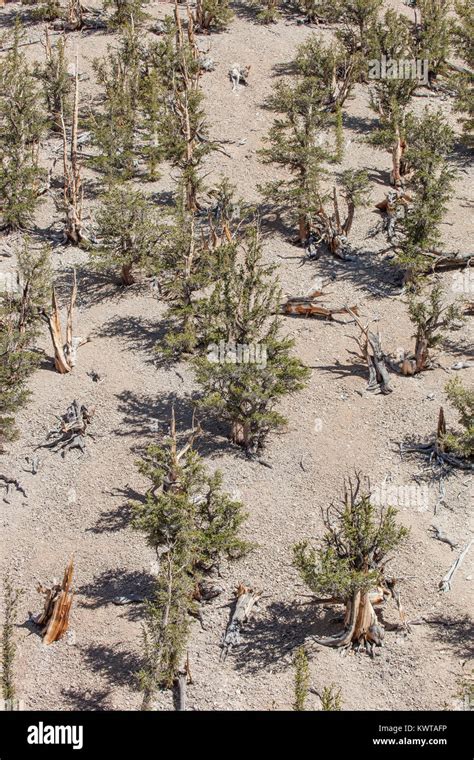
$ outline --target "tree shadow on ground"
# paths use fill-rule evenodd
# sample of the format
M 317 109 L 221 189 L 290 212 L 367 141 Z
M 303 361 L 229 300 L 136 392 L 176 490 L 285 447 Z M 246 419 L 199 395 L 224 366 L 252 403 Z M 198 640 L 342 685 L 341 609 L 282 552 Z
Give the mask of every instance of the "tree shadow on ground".
M 109 701 L 110 690 L 87 690 L 71 687 L 66 689 L 62 689 L 61 693 L 71 705 L 73 710 L 84 711 L 107 711 L 111 709 Z
M 242 635 L 242 643 L 233 653 L 236 668 L 252 674 L 270 667 L 286 667 L 288 663 L 288 656 L 298 647 L 304 644 L 308 637 L 315 635 L 322 636 L 334 634 L 334 609 L 322 610 L 320 605 L 309 604 L 274 602 L 266 608 L 261 618 L 257 614 L 245 625 Z
M 441 615 L 437 620 L 440 622 L 429 624 L 429 630 L 430 638 L 444 647 L 449 647 L 454 655 L 460 658 L 471 659 L 474 655 L 474 620 L 467 614 L 457 617 L 451 614 Z
M 143 619 L 143 601 L 138 601 L 138 597 L 143 600 L 152 598 L 155 584 L 155 577 L 150 573 L 139 571 L 132 571 L 118 567 L 103 572 L 94 578 L 92 582 L 84 585 L 77 589 L 77 593 L 87 598 L 80 602 L 80 606 L 89 609 L 96 609 L 106 605 L 113 604 L 114 600 L 120 597 L 137 597 L 137 601 L 121 605 L 114 605 L 128 620 L 137 621 Z
M 149 319 L 139 316 L 121 316 L 117 314 L 112 317 L 105 323 L 101 326 L 100 331 L 101 336 L 112 338 L 118 338 L 121 342 L 125 343 L 128 349 L 147 355 L 145 359 L 146 363 L 159 364 L 159 358 L 156 349 L 163 340 L 168 330 L 166 321 L 151 318 Z
M 136 653 L 120 649 L 119 645 L 115 646 L 111 646 L 96 644 L 81 648 L 81 653 L 85 661 L 87 667 L 94 673 L 101 675 L 113 686 L 125 686 L 138 692 L 139 687 L 137 678 L 137 674 L 143 666 L 143 658 Z
M 171 393 L 165 396 L 159 397 L 135 393 L 131 391 L 125 391 L 117 395 L 119 401 L 118 410 L 122 415 L 122 424 L 114 431 L 115 435 L 139 438 L 158 443 L 164 439 L 169 433 L 171 413 L 174 406 L 178 439 L 182 435 L 184 441 L 192 428 L 194 414 L 195 425 L 200 423 L 202 430 L 195 443 L 194 448 L 201 456 L 211 456 L 229 452 L 246 459 L 244 451 L 240 447 L 231 445 L 228 436 L 228 426 L 212 416 L 201 414 L 197 403 L 200 397 L 197 392 L 181 396 Z M 144 449 L 142 443 L 136 450 L 137 451 Z
M 132 516 L 132 510 L 130 506 L 130 501 L 138 501 L 143 503 L 145 499 L 143 495 L 133 489 L 127 484 L 124 488 L 117 488 L 107 493 L 113 497 L 122 497 L 122 503 L 116 508 L 101 512 L 96 524 L 94 527 L 87 529 L 93 533 L 111 533 L 118 532 L 127 528 L 130 524 Z

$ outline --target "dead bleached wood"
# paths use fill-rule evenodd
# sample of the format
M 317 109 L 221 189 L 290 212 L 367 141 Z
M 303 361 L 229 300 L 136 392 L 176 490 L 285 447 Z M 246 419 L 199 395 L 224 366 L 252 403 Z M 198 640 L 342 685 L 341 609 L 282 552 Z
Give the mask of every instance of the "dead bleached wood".
M 63 339 L 61 321 L 55 288 L 52 288 L 52 307 L 51 312 L 42 311 L 42 317 L 47 323 L 53 344 L 55 368 L 61 374 L 69 373 L 73 368 L 77 362 L 77 352 L 78 348 L 89 341 L 89 338 L 73 337 L 73 321 L 74 309 L 77 296 L 77 288 L 76 273 L 73 269 L 73 284 L 67 311 L 66 336 L 65 342 Z
M 72 404 L 68 407 L 65 414 L 58 418 L 60 424 L 48 433 L 47 440 L 52 439 L 51 441 L 36 447 L 39 448 L 48 448 L 55 452 L 61 451 L 63 458 L 68 450 L 77 448 L 83 453 L 85 450 L 87 430 L 95 411 L 93 408 L 91 411 L 84 405 L 80 405 L 75 399 Z
M 421 254 L 426 260 L 426 264 L 424 268 L 424 273 L 454 269 L 461 267 L 469 267 L 474 259 L 474 253 L 456 254 L 439 254 L 428 252 L 422 252 Z
M 25 490 L 17 479 L 8 477 L 4 475 L 0 474 L 0 487 L 5 489 L 5 494 L 3 498 L 3 501 L 8 504 L 10 503 L 8 497 L 10 493 L 11 487 L 14 486 L 15 490 L 19 492 L 26 498 L 28 498 Z
M 472 361 L 461 361 L 454 364 L 450 367 L 450 369 L 455 370 L 459 370 L 467 368 L 471 368 L 474 367 L 474 362 Z
M 376 204 L 375 208 L 383 214 L 382 226 L 382 230 L 386 235 L 388 240 L 392 241 L 395 237 L 397 230 L 397 222 L 403 218 L 410 201 L 411 197 L 399 188 L 395 188 L 388 191 L 384 200 Z M 378 227 L 377 231 L 381 230 Z
M 430 528 L 434 533 L 434 537 L 438 540 L 449 545 L 453 551 L 456 547 L 457 549 L 458 544 L 448 537 L 445 532 L 438 527 L 434 525 Z
M 78 157 L 78 124 L 79 102 L 79 81 L 78 58 L 76 54 L 75 65 L 75 75 L 74 96 L 70 145 L 68 141 L 63 108 L 60 114 L 60 121 L 63 144 L 63 199 L 66 216 L 65 236 L 67 241 L 75 245 L 89 242 L 83 232 L 82 212 L 83 208 L 83 190 L 80 165 Z
M 388 371 L 385 364 L 385 356 L 381 344 L 381 336 L 370 331 L 368 324 L 364 327 L 356 314 L 352 309 L 347 309 L 348 313 L 353 317 L 361 332 L 360 336 L 354 339 L 358 343 L 361 354 L 356 354 L 357 357 L 363 359 L 367 363 L 369 371 L 369 382 L 367 386 L 367 390 L 378 390 L 385 395 L 393 391 L 390 381 Z
M 31 618 L 37 625 L 43 627 L 43 644 L 50 644 L 60 639 L 68 629 L 70 611 L 73 598 L 73 593 L 71 587 L 74 568 L 72 557 L 63 576 L 61 585 L 54 578 L 52 587 L 46 587 L 39 583 L 36 590 L 45 596 L 43 611 L 36 615 L 32 615 Z
M 446 464 L 459 469 L 473 471 L 474 465 L 466 459 L 463 459 L 445 450 L 444 445 L 444 438 L 446 434 L 446 426 L 443 407 L 440 407 L 438 419 L 437 431 L 435 439 L 431 442 L 424 444 L 400 444 L 400 453 L 402 457 L 406 453 L 419 453 L 429 458 L 430 462 L 440 465 Z
M 240 643 L 240 636 L 242 628 L 249 619 L 253 609 L 262 595 L 264 591 L 258 591 L 241 583 L 236 590 L 235 594 L 237 598 L 236 603 L 224 636 L 222 644 L 222 648 L 221 659 L 225 659 L 232 648 Z
M 471 540 L 453 563 L 445 575 L 440 582 L 438 589 L 440 593 L 445 593 L 450 591 L 454 577 L 466 556 L 472 544 L 472 540 Z
M 358 313 L 357 306 L 336 308 L 335 309 L 327 308 L 316 300 L 324 294 L 322 290 L 314 290 L 306 296 L 288 298 L 286 302 L 280 306 L 283 313 L 288 315 L 312 317 L 321 317 L 332 320 L 334 315 L 339 314 L 348 314 L 351 312 Z

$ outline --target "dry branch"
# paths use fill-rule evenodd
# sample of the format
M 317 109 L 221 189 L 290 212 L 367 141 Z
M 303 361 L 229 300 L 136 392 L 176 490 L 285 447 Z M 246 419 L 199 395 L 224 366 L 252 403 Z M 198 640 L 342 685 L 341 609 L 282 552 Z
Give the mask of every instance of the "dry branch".
M 461 565 L 470 548 L 472 544 L 472 540 L 471 540 L 453 563 L 439 584 L 439 593 L 445 593 L 451 590 L 452 582 L 457 571 Z
M 20 492 L 25 498 L 28 498 L 25 490 L 17 479 L 7 477 L 7 476 L 0 474 L 0 481 L 3 481 L 3 484 L 0 483 L 0 487 L 5 489 L 5 494 L 3 498 L 3 501 L 8 504 L 10 502 L 8 498 L 11 488 L 11 486 L 14 486 L 16 491 Z
M 381 346 L 381 337 L 379 333 L 376 334 L 368 330 L 369 325 L 363 326 L 355 312 L 351 309 L 347 309 L 348 313 L 352 316 L 361 331 L 360 336 L 354 339 L 358 344 L 361 354 L 356 354 L 357 358 L 361 358 L 367 363 L 369 370 L 369 382 L 367 386 L 367 390 L 380 390 L 382 394 L 387 394 L 394 391 L 390 384 L 388 371 L 385 365 L 385 356 Z
M 323 317 L 329 319 L 333 319 L 333 315 L 340 314 L 348 314 L 352 312 L 358 314 L 356 306 L 333 309 L 322 306 L 316 299 L 325 294 L 320 290 L 314 290 L 306 296 L 298 297 L 289 297 L 285 303 L 281 305 L 282 313 L 289 315 Z
M 48 433 L 47 440 L 54 439 L 50 442 L 41 445 L 36 448 L 48 448 L 55 452 L 61 451 L 63 458 L 66 452 L 74 448 L 78 448 L 81 452 L 85 452 L 87 429 L 92 419 L 95 409 L 89 411 L 87 407 L 74 400 L 72 404 L 68 407 L 65 414 L 59 417 L 59 425 Z
M 74 567 L 72 557 L 64 573 L 62 584 L 59 584 L 54 578 L 52 587 L 45 587 L 41 584 L 38 584 L 37 591 L 45 596 L 44 607 L 42 612 L 36 615 L 31 616 L 32 620 L 38 625 L 43 627 L 43 643 L 50 644 L 60 639 L 68 629 L 69 616 L 73 598 L 73 593 L 71 590 L 71 586 Z
M 241 583 L 236 590 L 236 594 L 237 600 L 223 639 L 222 648 L 221 659 L 225 659 L 232 648 L 240 643 L 240 637 L 241 631 L 244 625 L 249 619 L 253 609 L 262 595 L 264 591 L 257 591 Z

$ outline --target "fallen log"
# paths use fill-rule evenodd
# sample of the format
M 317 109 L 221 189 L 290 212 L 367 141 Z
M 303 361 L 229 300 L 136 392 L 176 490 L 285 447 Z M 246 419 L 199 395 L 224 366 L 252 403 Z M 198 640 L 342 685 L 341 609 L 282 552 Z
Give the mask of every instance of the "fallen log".
M 85 405 L 80 405 L 75 399 L 60 418 L 58 416 L 59 425 L 48 433 L 47 438 L 47 442 L 51 437 L 53 441 L 38 445 L 36 448 L 48 448 L 55 452 L 61 451 L 63 458 L 66 452 L 74 448 L 78 448 L 83 453 L 85 449 L 87 430 L 89 426 L 96 409 L 89 410 Z
M 253 609 L 262 595 L 264 591 L 257 591 L 241 583 L 236 590 L 236 603 L 223 639 L 222 646 L 221 660 L 225 659 L 232 648 L 240 643 L 240 637 L 241 631 L 244 625 L 249 619 Z
M 461 565 L 467 554 L 471 546 L 473 541 L 471 540 L 466 546 L 451 566 L 448 571 L 439 583 L 438 589 L 440 593 L 445 593 L 451 591 L 452 582 L 456 573 Z
M 60 639 L 68 629 L 70 611 L 74 594 L 71 590 L 72 579 L 74 567 L 72 558 L 66 568 L 61 585 L 54 579 L 52 587 L 45 587 L 41 584 L 38 584 L 37 591 L 45 596 L 44 607 L 42 612 L 36 615 L 31 615 L 31 619 L 39 626 L 43 626 L 43 644 L 50 644 Z

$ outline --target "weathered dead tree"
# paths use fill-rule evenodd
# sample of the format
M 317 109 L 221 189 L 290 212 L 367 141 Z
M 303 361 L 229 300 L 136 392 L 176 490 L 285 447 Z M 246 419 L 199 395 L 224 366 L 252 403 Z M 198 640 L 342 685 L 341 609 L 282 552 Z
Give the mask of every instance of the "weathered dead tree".
M 244 86 L 248 86 L 248 78 L 251 70 L 251 66 L 243 66 L 238 63 L 234 63 L 229 70 L 229 77 L 232 83 L 232 89 L 233 91 L 237 90 L 239 84 Z
M 55 289 L 53 286 L 52 291 L 52 311 L 49 313 L 43 312 L 42 315 L 48 326 L 53 344 L 55 369 L 61 374 L 65 374 L 71 371 L 74 367 L 77 361 L 77 352 L 78 348 L 89 340 L 89 338 L 73 337 L 73 316 L 77 293 L 77 287 L 76 274 L 74 269 L 73 276 L 73 285 L 67 310 L 66 337 L 64 342 L 63 338 L 60 314 Z
M 470 266 L 474 260 L 474 253 L 460 253 L 444 254 L 432 252 L 427 252 L 423 251 L 418 254 L 426 259 L 426 265 L 422 272 L 427 273 L 432 273 L 436 271 L 443 271 L 461 268 L 465 268 Z
M 236 598 L 236 603 L 224 636 L 222 644 L 221 660 L 225 659 L 233 647 L 237 646 L 241 640 L 240 636 L 243 627 L 249 619 L 254 607 L 258 602 L 264 591 L 258 591 L 241 583 L 237 588 L 235 592 Z
M 385 364 L 386 357 L 382 349 L 380 333 L 375 334 L 369 330 L 369 323 L 364 327 L 353 309 L 348 308 L 347 311 L 353 318 L 360 330 L 360 335 L 352 338 L 357 342 L 361 353 L 349 352 L 353 355 L 367 363 L 369 371 L 369 382 L 366 389 L 372 391 L 378 390 L 385 395 L 393 391 L 390 381 L 389 374 Z
M 88 429 L 96 409 L 90 410 L 85 406 L 74 400 L 63 415 L 57 417 L 59 424 L 47 434 L 47 443 L 41 445 L 36 448 L 48 448 L 54 452 L 61 452 L 63 458 L 67 451 L 76 448 L 84 453 L 86 445 L 86 439 L 87 435 L 91 435 Z
M 313 290 L 306 296 L 288 298 L 286 302 L 281 305 L 282 313 L 289 315 L 311 317 L 322 317 L 332 320 L 334 315 L 341 314 L 358 313 L 357 306 L 336 308 L 328 308 L 322 305 L 317 299 L 326 294 L 321 290 Z
M 45 596 L 43 612 L 36 615 L 31 615 L 31 619 L 39 626 L 43 627 L 43 644 L 50 644 L 60 639 L 68 629 L 70 612 L 73 599 L 73 592 L 71 588 L 74 567 L 72 557 L 63 576 L 61 585 L 54 578 L 52 587 L 46 587 L 39 583 L 36 590 Z
M 392 189 L 388 191 L 384 200 L 376 204 L 375 208 L 383 214 L 382 227 L 382 231 L 386 234 L 387 238 L 390 242 L 394 239 L 397 232 L 397 222 L 404 218 L 408 205 L 411 200 L 411 196 L 399 189 Z
M 60 114 L 60 120 L 63 143 L 63 198 L 66 217 L 65 238 L 74 245 L 87 242 L 83 234 L 82 214 L 83 202 L 83 190 L 81 176 L 81 169 L 78 158 L 77 138 L 78 134 L 79 88 L 78 58 L 76 55 L 75 66 L 75 78 L 70 145 L 68 142 L 63 107 Z
M 342 218 L 337 188 L 333 186 L 332 199 L 332 213 L 325 210 L 322 201 L 319 209 L 312 218 L 310 231 L 305 242 L 305 259 L 311 259 L 318 258 L 321 246 L 326 246 L 329 251 L 336 257 L 343 260 L 349 259 L 350 247 L 348 237 L 352 227 L 356 208 L 366 203 L 365 198 L 367 191 L 367 178 L 364 172 L 352 172 L 346 172 L 340 192 L 346 206 L 345 219 Z
M 74 31 L 82 29 L 84 25 L 84 15 L 88 12 L 83 6 L 80 0 L 67 0 L 65 27 L 68 31 Z
M 446 465 L 465 470 L 474 471 L 474 464 L 468 460 L 455 455 L 446 448 L 446 425 L 443 407 L 440 407 L 438 418 L 436 438 L 432 441 L 424 444 L 400 443 L 400 453 L 402 456 L 406 453 L 420 453 L 427 457 L 431 464 Z

